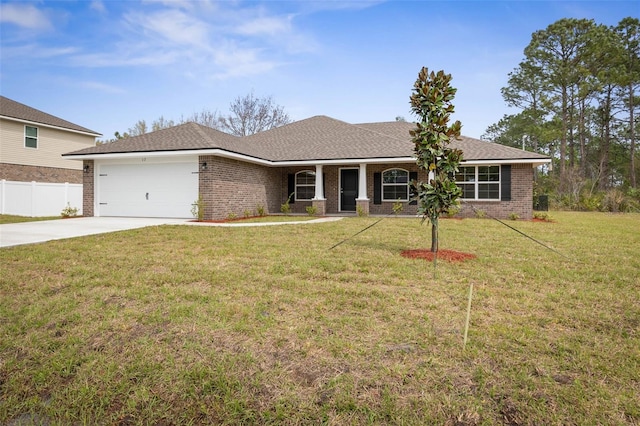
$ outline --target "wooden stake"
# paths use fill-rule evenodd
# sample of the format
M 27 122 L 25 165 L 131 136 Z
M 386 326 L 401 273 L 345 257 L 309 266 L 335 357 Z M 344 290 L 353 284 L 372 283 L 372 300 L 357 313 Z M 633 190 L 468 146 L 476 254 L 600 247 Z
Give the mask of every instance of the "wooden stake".
M 473 283 L 470 283 L 469 293 L 468 300 L 467 313 L 464 332 L 463 349 L 463 351 L 466 347 L 469 326 L 470 320 L 471 306 L 473 290 Z

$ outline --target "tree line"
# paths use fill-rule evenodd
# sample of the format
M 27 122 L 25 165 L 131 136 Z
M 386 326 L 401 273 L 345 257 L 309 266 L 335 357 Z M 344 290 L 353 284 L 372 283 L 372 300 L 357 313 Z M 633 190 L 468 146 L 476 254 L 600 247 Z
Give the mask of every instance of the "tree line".
M 131 127 L 122 133 L 116 131 L 113 138 L 99 143 L 107 143 L 136 136 L 190 122 L 194 122 L 209 127 L 237 136 L 246 136 L 290 123 L 291 119 L 282 106 L 276 104 L 271 96 L 257 97 L 253 91 L 246 95 L 238 97 L 230 103 L 229 114 L 221 114 L 217 111 L 212 111 L 204 109 L 187 117 L 182 117 L 176 121 L 161 116 L 149 124 L 144 120 L 139 120 Z
M 637 124 L 640 107 L 640 21 L 636 18 L 626 17 L 614 26 L 606 26 L 587 19 L 561 19 L 544 29 L 533 33 L 530 43 L 524 50 L 524 59 L 508 76 L 508 85 L 501 90 L 505 103 L 521 111 L 504 117 L 486 129 L 483 139 L 549 155 L 553 158 L 552 169 L 538 178 L 538 190 L 553 194 L 560 207 L 580 208 L 599 207 L 611 196 L 621 197 L 626 193 L 639 200 L 637 181 L 639 165 L 637 145 L 639 132 Z

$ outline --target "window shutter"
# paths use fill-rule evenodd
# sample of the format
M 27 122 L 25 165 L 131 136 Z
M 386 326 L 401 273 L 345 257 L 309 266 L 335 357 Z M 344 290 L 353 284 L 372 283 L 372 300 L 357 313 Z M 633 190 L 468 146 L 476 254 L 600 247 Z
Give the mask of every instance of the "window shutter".
M 374 186 L 374 199 L 373 203 L 376 204 L 381 204 L 382 202 L 382 177 L 380 172 L 378 172 L 373 174 Z
M 500 175 L 501 183 L 501 201 L 511 201 L 511 165 L 502 165 L 501 168 L 501 177 Z
M 288 174 L 288 190 L 286 196 L 286 197 L 290 197 L 289 203 L 291 204 L 295 203 L 295 193 L 292 197 L 291 194 L 295 192 L 295 174 Z
M 417 181 L 418 176 L 418 172 L 409 172 L 409 178 L 410 182 L 415 181 Z M 409 188 L 410 191 L 409 195 L 410 199 L 416 195 L 416 191 L 412 191 L 411 185 Z M 409 205 L 417 205 L 417 200 L 412 200 L 414 201 L 410 201 Z

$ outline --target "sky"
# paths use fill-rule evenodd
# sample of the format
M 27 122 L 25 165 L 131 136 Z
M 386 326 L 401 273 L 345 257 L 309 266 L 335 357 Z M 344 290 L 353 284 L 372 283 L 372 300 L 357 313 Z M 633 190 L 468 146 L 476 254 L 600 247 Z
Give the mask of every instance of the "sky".
M 0 94 L 100 133 L 109 140 L 116 131 L 122 133 L 142 119 L 149 124 L 160 117 L 177 121 L 204 110 L 227 115 L 231 101 L 253 92 L 256 97 L 271 97 L 295 121 L 322 114 L 351 123 L 392 121 L 398 116 L 414 122 L 409 103 L 412 88 L 422 66 L 452 74 L 452 86 L 457 88 L 454 119 L 462 121 L 462 135 L 478 138 L 504 115 L 518 112 L 507 107 L 499 90 L 507 84 L 509 74 L 521 61 L 532 34 L 563 18 L 587 18 L 604 25 L 616 25 L 624 16 L 640 17 L 638 1 L 314 1 L 212 1 L 163 0 L 127 1 L 118 0 L 10 1 L 0 0 Z

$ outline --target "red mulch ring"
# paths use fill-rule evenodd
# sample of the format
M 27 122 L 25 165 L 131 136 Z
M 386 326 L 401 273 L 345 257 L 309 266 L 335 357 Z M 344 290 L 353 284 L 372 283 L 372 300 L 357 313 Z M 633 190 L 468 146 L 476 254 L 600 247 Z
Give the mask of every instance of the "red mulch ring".
M 470 259 L 474 259 L 478 257 L 473 254 L 455 251 L 453 250 L 442 249 L 438 251 L 437 256 L 437 260 L 445 260 L 451 262 L 459 262 L 464 261 Z M 412 250 L 405 250 L 401 252 L 401 256 L 413 259 L 424 259 L 428 261 L 433 261 L 434 257 L 434 253 L 427 249 L 414 249 Z

